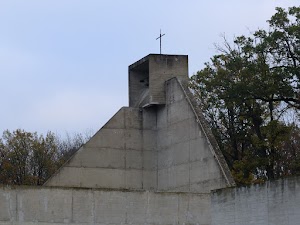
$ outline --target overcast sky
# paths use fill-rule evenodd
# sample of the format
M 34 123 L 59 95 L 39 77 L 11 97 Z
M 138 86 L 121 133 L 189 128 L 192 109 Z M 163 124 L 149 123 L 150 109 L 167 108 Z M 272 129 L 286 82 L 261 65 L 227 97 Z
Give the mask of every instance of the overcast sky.
M 204 62 L 209 61 L 210 57 L 216 53 L 213 43 L 222 43 L 221 35 L 225 34 L 228 40 L 232 40 L 234 36 L 248 34 L 258 28 L 267 28 L 266 20 L 274 14 L 276 6 L 284 7 L 299 6 L 299 0 L 216 0 L 209 1 L 191 0 L 153 0 L 149 1 L 131 0 L 0 0 L 0 93 L 1 99 L 0 122 L 0 136 L 5 129 L 14 130 L 18 128 L 45 134 L 48 130 L 59 133 L 72 132 L 84 132 L 90 129 L 97 131 L 103 124 L 109 120 L 120 107 L 128 105 L 128 65 L 151 53 L 159 53 L 159 41 L 154 40 L 158 37 L 160 28 L 166 34 L 163 38 L 162 52 L 168 54 L 189 54 L 189 69 L 190 77 L 203 67 Z

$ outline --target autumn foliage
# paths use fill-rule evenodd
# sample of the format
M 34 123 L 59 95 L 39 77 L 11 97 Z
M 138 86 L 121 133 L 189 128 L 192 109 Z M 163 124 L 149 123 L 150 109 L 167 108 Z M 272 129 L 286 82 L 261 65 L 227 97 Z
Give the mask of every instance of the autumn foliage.
M 80 134 L 76 134 L 73 136 L 67 135 L 64 139 L 49 131 L 45 136 L 35 133 L 28 132 L 18 129 L 12 132 L 7 130 L 3 132 L 2 138 L 0 138 L 0 183 L 11 185 L 41 185 L 66 161 L 74 151 L 75 151 L 89 138 L 88 136 L 84 137 Z

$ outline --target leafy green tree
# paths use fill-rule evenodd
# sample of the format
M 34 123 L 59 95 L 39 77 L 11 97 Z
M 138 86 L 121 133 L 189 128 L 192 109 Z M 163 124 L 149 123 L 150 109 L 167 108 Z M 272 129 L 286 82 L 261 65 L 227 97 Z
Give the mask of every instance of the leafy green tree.
M 243 36 L 237 37 L 231 46 L 225 39 L 224 47 L 218 47 L 220 54 L 213 57 L 210 63 L 206 63 L 204 68 L 192 77 L 190 86 L 203 109 L 205 115 L 211 126 L 221 148 L 238 184 L 246 184 L 279 177 L 287 173 L 288 167 L 282 160 L 282 152 L 286 143 L 290 142 L 292 126 L 284 122 L 290 112 L 296 113 L 300 108 L 300 78 L 299 74 L 300 68 L 299 54 L 300 44 L 300 16 L 300 8 L 293 7 L 286 10 L 277 7 L 277 12 L 269 21 L 269 31 L 259 30 L 249 37 Z
M 54 138 L 54 134 L 50 133 L 47 134 L 46 138 L 39 136 L 35 133 L 26 132 L 19 129 L 13 132 L 5 131 L 3 135 L 1 150 L 3 156 L 2 160 L 3 160 L 1 171 L 1 183 L 10 184 L 15 184 L 19 185 L 24 184 L 30 185 L 35 184 L 40 185 L 56 170 L 56 162 L 55 157 L 57 154 L 56 147 L 53 142 Z
M 3 132 L 2 138 L 0 138 L 0 183 L 14 185 L 42 185 L 66 160 L 85 142 L 89 139 L 89 135 L 84 136 L 80 134 L 75 134 L 73 137 L 68 134 L 66 140 L 49 131 L 45 136 L 35 133 L 28 132 L 18 129 L 12 132 L 7 130 Z
M 45 138 L 42 136 L 36 137 L 35 141 L 32 148 L 32 155 L 30 163 L 29 161 L 31 171 L 30 171 L 34 179 L 34 183 L 38 185 L 42 185 L 49 177 L 51 175 L 56 171 L 59 165 L 59 154 L 58 149 L 55 142 L 55 137 L 53 133 L 49 132 L 48 131 Z

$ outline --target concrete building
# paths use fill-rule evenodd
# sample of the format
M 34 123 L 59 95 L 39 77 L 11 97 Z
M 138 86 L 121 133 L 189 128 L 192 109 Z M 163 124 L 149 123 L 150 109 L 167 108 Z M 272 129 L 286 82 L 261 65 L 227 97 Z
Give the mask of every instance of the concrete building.
M 7 186 L 0 186 L 0 225 L 79 225 L 83 224 L 100 225 L 249 225 L 298 225 L 300 220 L 300 177 L 291 178 L 249 187 L 236 188 L 230 172 L 214 138 L 188 88 L 188 57 L 180 55 L 157 55 L 151 54 L 129 66 L 129 107 L 123 107 L 47 181 L 43 187 Z
M 43 187 L 1 187 L 0 192 L 0 225 L 17 224 L 57 224 L 95 224 L 102 225 L 106 224 L 161 225 L 181 224 L 200 225 L 210 225 L 212 220 L 211 215 L 211 191 L 217 189 L 235 186 L 235 184 L 222 154 L 188 87 L 188 57 L 184 55 L 163 55 L 151 54 L 129 66 L 129 106 L 122 108 L 48 180 Z
M 129 66 L 129 107 L 123 107 L 82 147 L 72 157 L 57 173 L 46 182 L 45 186 L 66 187 L 103 188 L 116 189 L 167 191 L 176 191 L 200 193 L 208 193 L 212 190 L 232 186 L 234 183 L 227 165 L 209 129 L 188 88 L 188 57 L 184 55 L 159 55 L 151 54 Z

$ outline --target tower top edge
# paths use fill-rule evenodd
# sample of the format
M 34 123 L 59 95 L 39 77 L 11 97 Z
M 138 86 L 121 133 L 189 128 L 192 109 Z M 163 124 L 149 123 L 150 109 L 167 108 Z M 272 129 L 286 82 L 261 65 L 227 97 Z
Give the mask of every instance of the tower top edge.
M 129 66 L 129 70 L 132 69 L 133 69 L 137 66 L 147 61 L 149 61 L 149 59 L 153 57 L 153 58 L 158 57 L 164 57 L 173 58 L 180 57 L 184 57 L 188 58 L 188 55 L 168 54 L 156 54 L 152 53 L 150 54 L 149 54 L 137 61 L 130 65 Z

